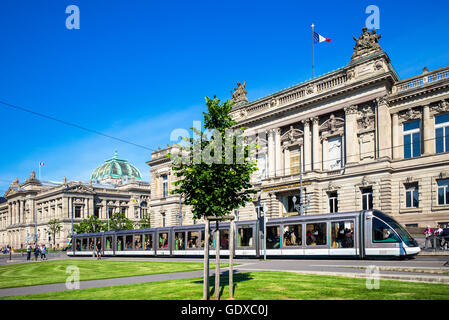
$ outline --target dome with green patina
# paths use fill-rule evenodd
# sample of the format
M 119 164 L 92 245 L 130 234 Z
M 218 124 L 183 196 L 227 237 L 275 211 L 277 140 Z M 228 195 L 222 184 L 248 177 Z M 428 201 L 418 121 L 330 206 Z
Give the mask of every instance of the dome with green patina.
M 91 181 L 106 182 L 121 182 L 134 179 L 138 181 L 142 181 L 142 177 L 140 171 L 136 167 L 129 163 L 125 160 L 119 159 L 115 151 L 115 156 L 110 159 L 105 161 L 105 163 L 98 167 L 93 173 L 91 177 Z

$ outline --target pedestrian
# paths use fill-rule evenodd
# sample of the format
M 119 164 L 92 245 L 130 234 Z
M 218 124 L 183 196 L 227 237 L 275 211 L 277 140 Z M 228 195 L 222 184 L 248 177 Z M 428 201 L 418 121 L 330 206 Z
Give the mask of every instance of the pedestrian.
M 35 244 L 34 250 L 35 260 L 36 261 L 38 261 L 38 259 L 40 252 L 38 244 Z
M 429 242 L 432 246 L 433 248 L 432 237 L 434 233 L 433 227 L 432 229 L 428 224 L 427 227 L 424 232 L 424 234 L 426 237 L 425 245 L 425 249 L 429 248 L 428 244 Z
M 27 261 L 30 261 L 31 257 L 32 246 L 31 248 L 31 246 L 28 242 L 27 247 L 27 251 L 26 249 L 27 255 Z
M 43 260 L 47 260 L 47 256 L 46 258 L 47 252 L 47 248 L 45 244 L 44 243 L 41 247 L 41 259 Z
M 437 224 L 437 227 L 434 232 L 434 236 L 436 239 L 437 248 L 443 249 L 442 248 L 442 237 L 441 237 L 443 230 L 439 224 Z
M 101 242 L 99 239 L 96 245 L 97 257 L 97 259 L 101 259 Z

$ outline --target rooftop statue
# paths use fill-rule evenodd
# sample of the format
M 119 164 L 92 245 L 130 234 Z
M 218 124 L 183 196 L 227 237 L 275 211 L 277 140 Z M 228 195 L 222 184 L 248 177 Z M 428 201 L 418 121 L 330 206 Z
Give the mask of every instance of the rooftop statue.
M 353 39 L 357 42 L 354 47 L 354 52 L 350 60 L 354 60 L 375 52 L 382 50 L 378 42 L 381 37 L 381 35 L 377 33 L 375 29 L 372 30 L 372 32 L 367 29 L 367 27 L 362 28 L 362 33 L 357 40 L 353 35 Z
M 237 88 L 234 88 L 234 92 L 231 91 L 232 99 L 233 100 L 235 105 L 241 104 L 245 103 L 249 101 L 246 96 L 247 91 L 245 89 L 245 81 L 242 85 L 240 82 L 237 82 Z

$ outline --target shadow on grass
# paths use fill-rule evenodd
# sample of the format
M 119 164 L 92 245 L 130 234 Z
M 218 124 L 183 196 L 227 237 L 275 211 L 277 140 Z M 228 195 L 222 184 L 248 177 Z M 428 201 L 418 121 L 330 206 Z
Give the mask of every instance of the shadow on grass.
M 234 297 L 235 297 L 238 284 L 239 283 L 245 281 L 251 280 L 254 278 L 248 273 L 236 273 L 234 270 L 233 277 L 233 287 Z M 220 285 L 219 298 L 220 300 L 222 296 L 226 286 L 229 286 L 229 271 L 225 271 L 221 273 L 220 278 Z M 210 290 L 210 294 L 209 292 L 211 299 L 214 295 L 215 291 L 215 276 L 210 276 L 209 278 Z M 203 283 L 203 280 L 198 280 L 200 281 L 196 281 L 193 283 Z

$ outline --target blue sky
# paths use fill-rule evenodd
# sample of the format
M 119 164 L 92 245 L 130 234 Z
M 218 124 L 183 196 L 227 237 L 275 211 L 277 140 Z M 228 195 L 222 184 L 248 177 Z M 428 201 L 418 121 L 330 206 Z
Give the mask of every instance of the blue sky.
M 172 129 L 191 127 L 193 120 L 201 120 L 205 108 L 204 97 L 216 95 L 227 100 L 237 81 L 245 81 L 249 99 L 254 100 L 311 78 L 311 23 L 316 24 L 316 31 L 333 42 L 316 45 L 316 74 L 320 75 L 344 66 L 349 62 L 354 44 L 353 35 L 358 37 L 367 17 L 365 10 L 371 3 L 380 7 L 380 44 L 390 57 L 401 79 L 420 74 L 425 65 L 431 70 L 448 65 L 447 16 L 449 5 L 447 1 L 322 1 L 318 2 L 282 1 L 217 1 L 71 0 L 1 0 L 0 5 L 0 36 L 3 45 L 0 51 L 0 101 L 11 103 L 154 149 L 167 146 Z M 0 105 L 0 133 L 2 140 L 0 163 L 0 192 L 5 191 L 16 176 L 22 181 L 35 169 L 37 173 L 39 160 L 46 162 L 41 174 L 43 179 L 61 181 L 65 175 L 69 179 L 88 180 L 92 171 L 117 150 L 120 157 L 128 160 L 140 169 L 145 180 L 149 181 L 149 168 L 145 163 L 152 156 L 149 150 L 132 146 Z M 69 30 L 65 27 L 66 7 L 73 4 L 80 8 L 80 30 Z

